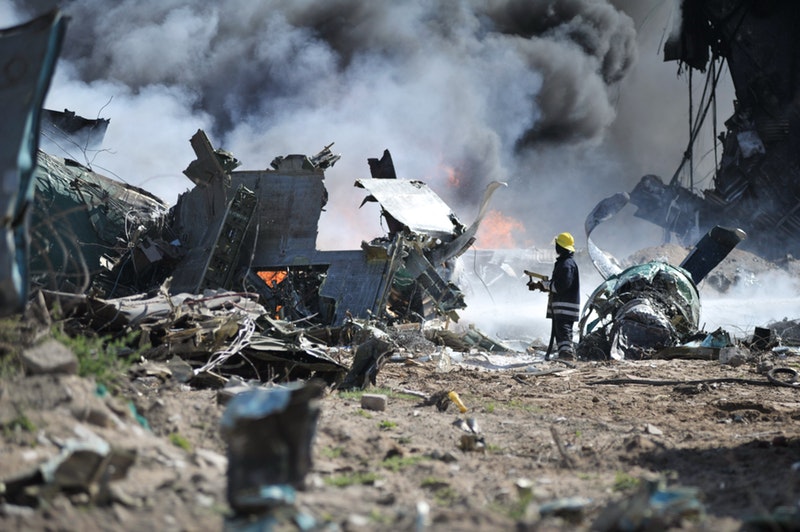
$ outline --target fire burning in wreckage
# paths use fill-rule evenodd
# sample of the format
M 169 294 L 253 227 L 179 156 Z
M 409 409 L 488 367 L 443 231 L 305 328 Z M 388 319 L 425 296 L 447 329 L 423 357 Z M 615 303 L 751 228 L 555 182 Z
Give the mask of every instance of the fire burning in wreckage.
M 76 287 L 95 298 L 117 298 L 152 292 L 167 282 L 171 293 L 199 294 L 209 288 L 258 294 L 268 314 L 273 318 L 310 324 L 340 326 L 350 317 L 375 317 L 392 322 L 447 317 L 465 306 L 462 293 L 450 282 L 453 261 L 471 245 L 492 194 L 502 184 L 493 182 L 486 190 L 480 216 L 469 226 L 464 225 L 441 199 L 421 181 L 396 179 L 390 153 L 369 161 L 373 178 L 356 180 L 355 185 L 368 193 L 363 202 L 377 201 L 390 232 L 363 245 L 360 251 L 320 251 L 316 249 L 317 224 L 328 197 L 323 172 L 339 159 L 328 146 L 314 156 L 292 155 L 273 159 L 270 170 L 237 171 L 238 162 L 231 154 L 213 147 L 202 130 L 191 138 L 197 157 L 184 172 L 196 185 L 171 208 L 145 191 L 117 183 L 71 161 L 58 159 L 41 152 L 34 177 L 36 190 L 32 221 L 33 246 L 31 260 L 32 282 L 51 291 L 71 291 Z
M 482 220 L 486 217 L 490 198 L 501 183 L 491 183 L 485 192 L 479 213 L 471 226 L 465 226 L 438 196 L 421 181 L 397 179 L 390 153 L 368 161 L 372 178 L 356 180 L 355 186 L 368 192 L 363 202 L 378 202 L 389 232 L 352 251 L 318 251 L 315 242 L 319 215 L 327 200 L 323 171 L 340 159 L 327 146 L 315 156 L 295 155 L 274 158 L 269 170 L 237 171 L 238 162 L 229 152 L 213 148 L 204 132 L 199 131 L 191 138 L 197 157 L 184 172 L 196 185 L 171 208 L 147 192 L 109 180 L 78 164 L 41 153 L 34 177 L 32 280 L 52 298 L 64 297 L 78 287 L 97 315 L 108 316 L 107 305 L 120 312 L 113 298 L 122 298 L 131 306 L 139 295 L 165 290 L 172 294 L 200 294 L 209 289 L 255 294 L 270 318 L 312 326 L 341 326 L 352 319 L 373 317 L 391 324 L 447 318 L 457 319 L 456 311 L 466 306 L 461 290 L 453 283 L 454 261 L 473 245 Z M 715 227 L 680 266 L 655 261 L 623 270 L 590 239 L 593 229 L 627 203 L 627 195 L 617 195 L 601 203 L 587 218 L 586 229 L 590 256 L 605 280 L 588 299 L 580 325 L 579 355 L 586 359 L 639 358 L 646 352 L 684 342 L 699 331 L 699 299 L 696 284 L 744 238 L 744 233 Z M 500 214 L 491 214 L 489 230 L 506 234 L 517 222 Z M 505 274 L 517 276 L 507 264 Z
M 365 191 L 364 203 L 377 201 L 389 232 L 350 251 L 319 251 L 316 242 L 321 211 L 329 201 L 323 173 L 340 159 L 328 145 L 315 155 L 275 156 L 267 170 L 237 170 L 241 163 L 229 152 L 215 148 L 201 129 L 190 140 L 196 156 L 184 172 L 195 187 L 180 196 L 173 207 L 143 189 L 114 181 L 72 160 L 55 157 L 17 141 L 31 134 L 21 128 L 7 153 L 6 168 L 15 168 L 21 152 L 37 163 L 18 168 L 22 183 L 6 183 L 5 189 L 20 191 L 6 203 L 15 206 L 4 259 L 4 298 L 6 311 L 17 309 L 27 300 L 27 280 L 67 307 L 81 308 L 103 329 L 120 321 L 128 327 L 157 304 L 151 299 L 159 293 L 172 306 L 170 297 L 189 293 L 188 301 L 203 301 L 208 289 L 256 296 L 266 316 L 275 322 L 339 327 L 356 319 L 376 318 L 387 323 L 423 322 L 436 318 L 457 319 L 457 311 L 466 307 L 464 294 L 454 282 L 457 259 L 474 245 L 481 223 L 500 248 L 510 244 L 500 238 L 523 226 L 511 217 L 487 209 L 491 196 L 503 183 L 493 182 L 486 187 L 476 219 L 467 227 L 423 181 L 398 179 L 388 149 L 381 157 L 367 160 L 371 178 L 355 180 L 355 186 Z M 578 352 L 586 358 L 642 357 L 645 352 L 686 341 L 699 331 L 697 283 L 744 237 L 742 230 L 713 227 L 681 266 L 650 262 L 623 271 L 590 240 L 591 230 L 629 201 L 627 195 L 602 202 L 585 221 L 589 253 L 604 279 L 584 307 Z M 46 112 L 43 129 L 79 137 L 81 145 L 101 140 L 107 121 L 81 119 L 73 114 Z M 35 75 L 19 82 L 38 90 L 36 101 L 21 99 L 12 86 L 3 102 L 9 108 L 27 110 L 17 118 L 20 124 L 36 123 L 46 85 Z M 46 34 L 37 58 L 44 73 L 52 70 L 60 40 Z M 55 36 L 64 32 L 58 13 L 31 24 L 50 28 Z M 521 279 L 521 269 L 498 263 L 500 276 Z M 456 185 L 460 179 L 453 170 L 448 181 Z M 631 196 L 641 202 L 641 185 Z M 30 211 L 30 229 L 22 221 Z M 25 256 L 30 239 L 30 257 Z

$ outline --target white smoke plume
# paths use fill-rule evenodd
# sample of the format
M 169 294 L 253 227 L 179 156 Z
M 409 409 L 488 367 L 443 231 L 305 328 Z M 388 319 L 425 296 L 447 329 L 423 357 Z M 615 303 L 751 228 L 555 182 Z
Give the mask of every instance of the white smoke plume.
M 351 0 L 232 0 L 225 2 L 178 0 L 73 0 L 60 7 L 70 19 L 61 58 L 46 105 L 54 109 L 68 108 L 85 117 L 111 118 L 104 145 L 110 151 L 87 155 L 94 168 L 150 190 L 170 203 L 192 184 L 180 173 L 194 157 L 187 139 L 200 127 L 206 130 L 215 145 L 231 151 L 247 169 L 266 168 L 274 156 L 295 153 L 313 154 L 331 141 L 342 159 L 325 174 L 331 200 L 320 227 L 320 248 L 356 248 L 361 240 L 382 234 L 376 213 L 357 209 L 364 195 L 352 185 L 356 178 L 369 176 L 366 160 L 390 149 L 400 177 L 424 180 L 451 205 L 462 220 L 470 223 L 485 184 L 494 179 L 508 182 L 510 186 L 497 194 L 492 207 L 524 223 L 529 244 L 548 245 L 554 234 L 566 229 L 579 236 L 584 216 L 598 199 L 628 186 L 640 176 L 621 176 L 621 161 L 600 149 L 617 114 L 615 106 L 619 85 L 638 58 L 634 21 L 623 11 L 605 0 L 465 0 L 396 2 Z M 0 9 L 0 25 L 7 26 L 37 15 L 57 2 L 44 0 L 12 0 L 13 9 Z

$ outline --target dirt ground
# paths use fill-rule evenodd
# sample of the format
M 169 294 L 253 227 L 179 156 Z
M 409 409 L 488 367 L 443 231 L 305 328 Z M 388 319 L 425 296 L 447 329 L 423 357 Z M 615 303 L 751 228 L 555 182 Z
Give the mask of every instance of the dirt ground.
M 699 360 L 575 363 L 574 369 L 555 361 L 497 371 L 459 365 L 448 366 L 434 360 L 412 363 L 387 363 L 378 375 L 374 392 L 389 396 L 384 412 L 362 409 L 358 394 L 325 393 L 313 445 L 313 465 L 295 505 L 297 511 L 312 517 L 320 530 L 557 530 L 622 529 L 619 514 L 633 523 L 653 523 L 660 513 L 649 504 L 610 515 L 611 510 L 633 500 L 649 479 L 663 479 L 661 495 L 689 494 L 653 529 L 698 530 L 738 530 L 752 517 L 797 504 L 798 488 L 800 396 L 795 388 L 770 385 L 762 371 L 771 365 L 798 367 L 797 360 L 764 355 L 737 367 Z M 31 486 L 26 494 L 39 500 L 38 506 L 5 500 L 0 525 L 3 530 L 221 530 L 230 511 L 225 494 L 226 449 L 218 430 L 222 410 L 214 390 L 192 390 L 168 380 L 146 377 L 132 380 L 122 395 L 99 397 L 91 380 L 72 376 L 39 376 L 4 380 L 0 402 L 4 429 L 0 468 L 8 498 L 10 481 L 55 455 L 65 440 L 90 431 L 117 447 L 135 451 L 137 459 L 107 497 Z M 427 395 L 456 390 L 468 410 L 463 415 L 453 403 L 444 412 L 408 392 Z M 684 382 L 723 378 L 727 382 L 648 384 L 592 384 L 607 379 L 640 379 Z M 126 403 L 128 399 L 149 423 L 149 431 L 138 424 Z M 478 435 L 454 424 L 469 417 L 477 421 Z M 13 423 L 23 415 L 29 424 Z M 298 529 L 286 522 L 282 529 Z
M 800 396 L 797 387 L 779 385 L 767 378 L 770 368 L 800 368 L 800 349 L 752 352 L 738 365 L 691 359 L 562 363 L 557 361 L 509 359 L 509 367 L 488 370 L 478 364 L 487 357 L 478 351 L 460 357 L 411 333 L 365 392 L 387 396 L 385 411 L 364 408 L 360 394 L 325 389 L 312 446 L 311 467 L 293 505 L 276 515 L 276 530 L 738 530 L 797 530 L 800 526 L 796 508 L 800 492 Z M 224 408 L 217 390 L 191 388 L 157 367 L 134 366 L 110 393 L 90 379 L 71 375 L 23 375 L 10 363 L 19 346 L 0 345 L 0 438 L 0 530 L 239 530 L 226 496 L 227 446 L 219 431 Z M 86 487 L 58 486 L 44 481 L 39 468 L 73 440 L 87 441 L 97 436 L 131 460 L 121 479 L 101 475 Z M 448 399 L 437 405 L 423 399 L 456 391 L 468 410 L 463 413 Z M 727 278 L 754 264 L 752 257 L 738 257 Z M 793 376 L 789 371 L 771 374 L 785 380 Z M 80 466 L 63 474 L 80 478 Z

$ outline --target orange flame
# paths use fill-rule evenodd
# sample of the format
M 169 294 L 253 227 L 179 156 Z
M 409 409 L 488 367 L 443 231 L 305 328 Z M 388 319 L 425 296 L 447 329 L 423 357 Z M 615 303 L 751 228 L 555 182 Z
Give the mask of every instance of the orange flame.
M 461 178 L 460 178 L 459 174 L 455 168 L 448 166 L 444 166 L 444 170 L 447 180 L 447 184 L 452 187 L 456 187 L 460 186 L 461 182 Z
M 518 236 L 524 240 L 525 232 L 523 224 L 519 221 L 496 210 L 490 210 L 482 221 L 477 233 L 475 247 L 486 249 L 505 249 L 521 247 L 513 233 L 522 233 Z
M 274 287 L 282 282 L 288 275 L 287 271 L 280 270 L 278 271 L 258 271 L 257 273 L 258 277 L 262 279 L 270 288 L 274 288 Z

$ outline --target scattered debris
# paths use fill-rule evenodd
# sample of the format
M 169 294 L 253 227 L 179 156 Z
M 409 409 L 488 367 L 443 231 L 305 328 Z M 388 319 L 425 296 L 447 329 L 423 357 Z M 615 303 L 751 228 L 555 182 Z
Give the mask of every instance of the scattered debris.
M 458 404 L 450 395 L 455 395 L 460 403 L 460 399 L 456 393 L 451 390 L 441 390 L 428 396 L 423 396 L 424 400 L 416 406 L 426 406 L 435 405 L 440 412 L 445 412 L 452 403 Z M 466 407 L 463 408 L 462 413 L 466 412 Z M 460 405 L 458 409 L 462 409 Z
M 70 318 L 65 327 L 75 334 L 84 331 L 119 335 L 131 331 L 139 331 L 139 345 L 147 348 L 141 352 L 146 359 L 154 361 L 180 357 L 193 366 L 189 383 L 197 384 L 204 380 L 208 385 L 216 380 L 221 387 L 225 382 L 219 375 L 239 375 L 265 381 L 272 380 L 287 381 L 316 376 L 332 384 L 341 380 L 348 369 L 330 358 L 313 338 L 313 331 L 298 329 L 290 324 L 269 318 L 260 305 L 253 301 L 256 295 L 207 290 L 203 295 L 178 294 L 174 295 L 162 293 L 150 298 L 138 296 L 108 300 L 60 292 L 44 292 L 45 298 L 51 306 L 57 304 Z
M 485 452 L 486 448 L 485 438 L 482 434 L 475 417 L 471 417 L 466 419 L 457 418 L 452 424 L 468 434 L 461 434 L 458 446 L 463 451 L 470 451 Z
M 319 412 L 317 401 L 324 389 L 318 382 L 310 381 L 306 383 L 297 382 L 286 386 L 269 389 L 254 389 L 237 394 L 229 402 L 221 420 L 222 434 L 228 445 L 228 500 L 232 508 L 239 514 L 262 514 L 294 503 L 295 489 L 302 489 L 305 485 L 305 477 L 311 465 L 312 455 L 312 444 Z
M 135 450 L 114 449 L 104 440 L 81 426 L 77 426 L 80 439 L 72 439 L 64 442 L 60 454 L 45 462 L 36 469 L 13 478 L 3 480 L 4 491 L 3 495 L 5 500 L 17 505 L 38 506 L 41 500 L 53 496 L 53 489 L 71 493 L 81 493 L 89 496 L 89 500 L 98 504 L 108 504 L 112 502 L 112 494 L 109 483 L 125 477 L 128 470 L 135 462 L 136 454 Z
M 720 363 L 734 367 L 740 366 L 744 364 L 748 361 L 750 353 L 744 346 L 731 346 L 722 348 L 719 353 L 719 359 Z
M 668 488 L 664 479 L 652 480 L 643 479 L 638 490 L 626 499 L 608 505 L 592 524 L 592 529 L 602 532 L 613 531 L 663 530 L 676 526 L 680 526 L 684 520 L 700 521 L 705 513 L 704 505 L 699 501 L 700 492 L 697 488 L 677 487 Z
M 449 391 L 447 395 L 450 400 L 457 406 L 462 414 L 467 412 L 467 407 L 465 406 L 457 392 L 453 391 Z
M 367 410 L 380 411 L 386 410 L 387 396 L 383 394 L 368 394 L 366 393 L 361 396 L 360 404 L 363 409 Z
M 542 517 L 546 517 L 553 516 L 562 518 L 571 523 L 576 523 L 582 520 L 587 509 L 592 502 L 591 499 L 584 497 L 569 497 L 567 498 L 557 499 L 540 505 L 539 512 Z

